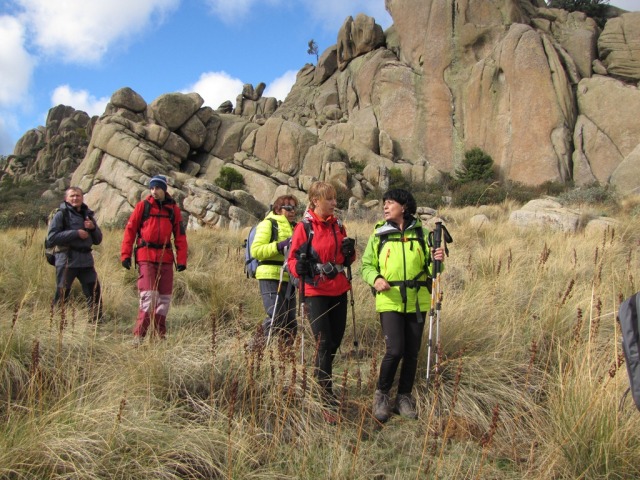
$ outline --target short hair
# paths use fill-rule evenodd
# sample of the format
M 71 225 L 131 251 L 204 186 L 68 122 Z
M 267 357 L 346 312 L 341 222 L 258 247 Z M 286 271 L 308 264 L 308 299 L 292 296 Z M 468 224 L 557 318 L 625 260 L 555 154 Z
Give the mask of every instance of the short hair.
M 315 181 L 310 187 L 308 192 L 309 204 L 309 209 L 314 211 L 316 204 L 315 206 L 314 200 L 321 199 L 333 199 L 337 197 L 337 193 L 336 189 L 332 184 L 325 182 L 319 181 Z
M 412 194 L 408 191 L 404 189 L 396 188 L 398 189 L 391 189 L 384 193 L 383 198 L 383 202 L 387 200 L 392 200 L 400 204 L 404 207 L 404 216 L 406 217 L 415 215 L 417 209 L 417 205 L 415 199 Z
M 75 186 L 69 186 L 65 191 L 65 197 L 66 199 L 69 193 L 69 192 L 74 191 L 80 193 L 81 195 L 85 195 L 84 194 L 83 190 L 79 187 Z
M 277 197 L 273 204 L 272 209 L 273 213 L 277 213 L 281 210 L 284 205 L 289 205 L 293 203 L 294 207 L 298 205 L 298 201 L 296 197 L 292 195 L 283 195 L 278 197 Z

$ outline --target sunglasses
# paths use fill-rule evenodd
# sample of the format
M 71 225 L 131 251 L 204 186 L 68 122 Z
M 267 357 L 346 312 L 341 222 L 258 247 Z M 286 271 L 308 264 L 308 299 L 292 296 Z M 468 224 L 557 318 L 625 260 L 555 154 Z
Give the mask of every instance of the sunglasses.
M 284 205 L 280 208 L 282 209 L 289 212 L 295 212 L 296 210 L 296 206 L 290 205 Z

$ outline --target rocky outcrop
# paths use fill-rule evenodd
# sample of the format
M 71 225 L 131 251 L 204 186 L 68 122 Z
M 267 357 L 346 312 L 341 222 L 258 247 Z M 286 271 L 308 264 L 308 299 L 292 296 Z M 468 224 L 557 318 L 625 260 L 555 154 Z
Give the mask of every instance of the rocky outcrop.
M 612 78 L 596 75 L 589 79 L 582 80 L 577 89 L 577 97 L 580 114 L 574 130 L 573 177 L 576 184 L 583 185 L 595 182 L 603 184 L 611 183 L 620 187 L 621 192 L 626 194 L 640 187 L 637 173 L 630 178 L 621 173 L 633 165 L 637 166 L 636 151 L 640 142 L 640 126 L 637 121 L 637 113 L 640 106 L 640 92 L 637 87 L 624 84 Z M 608 105 L 616 105 L 616 108 L 607 108 Z
M 604 29 L 597 42 L 600 59 L 610 75 L 626 80 L 638 82 L 640 78 L 640 12 L 630 12 L 609 20 L 606 24 Z
M 385 0 L 395 24 L 385 32 L 368 16 L 348 17 L 337 34 L 336 43 L 320 54 L 317 65 L 305 64 L 298 73 L 295 84 L 283 103 L 262 96 L 266 85 L 245 85 L 234 105 L 226 101 L 216 110 L 204 106 L 199 94 L 165 94 L 148 103 L 128 87 L 114 93 L 104 115 L 84 127 L 91 139 L 81 164 L 74 170 L 73 181 L 86 188 L 88 197 L 104 219 L 126 215 L 145 190 L 147 178 L 159 172 L 171 176 L 171 192 L 182 202 L 191 226 L 240 227 L 260 216 L 277 195 L 288 192 L 305 200 L 305 192 L 314 180 L 329 180 L 350 196 L 349 206 L 361 209 L 372 191 L 387 188 L 394 169 L 415 183 L 438 181 L 444 173 L 452 173 L 460 166 L 466 151 L 477 146 L 492 156 L 501 178 L 533 185 L 549 181 L 612 184 L 624 193 L 639 191 L 640 133 L 633 116 L 640 105 L 635 62 L 640 40 L 640 14 L 627 14 L 609 19 L 602 33 L 593 20 L 580 13 L 548 8 L 543 0 Z M 223 167 L 232 168 L 243 175 L 246 191 L 227 192 L 214 185 Z M 49 144 L 44 131 L 36 130 L 27 133 L 19 146 Z M 88 119 L 77 118 L 72 129 L 70 120 L 62 131 L 79 131 L 80 124 Z M 21 169 L 36 168 L 27 162 Z
M 50 180 L 65 177 L 75 170 L 84 157 L 92 132 L 93 125 L 97 117 L 92 119 L 84 112 L 76 110 L 70 106 L 59 105 L 49 111 L 44 127 L 30 130 L 20 138 L 15 147 L 13 155 L 8 158 L 8 164 L 5 170 L 5 174 L 21 179 L 36 177 L 45 178 Z
M 544 198 L 530 201 L 520 209 L 510 213 L 509 222 L 515 226 L 522 228 L 541 228 L 569 233 L 575 233 L 582 230 L 586 236 L 601 236 L 602 232 L 608 229 L 614 229 L 620 225 L 616 220 L 606 217 L 596 217 L 590 218 L 581 211 L 564 207 L 555 198 Z

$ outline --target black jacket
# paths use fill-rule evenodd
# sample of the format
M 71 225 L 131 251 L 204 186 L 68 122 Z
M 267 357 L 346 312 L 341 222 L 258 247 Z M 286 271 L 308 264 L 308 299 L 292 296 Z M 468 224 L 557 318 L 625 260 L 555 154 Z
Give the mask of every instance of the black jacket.
M 102 233 L 95 220 L 93 212 L 83 203 L 79 212 L 66 202 L 62 202 L 58 210 L 50 222 L 47 238 L 49 245 L 68 248 L 68 250 L 56 253 L 56 267 L 81 268 L 94 266 L 94 261 L 91 249 L 93 245 L 99 245 L 102 241 Z M 89 238 L 82 240 L 77 231 L 84 228 L 84 221 L 87 217 L 94 221 L 95 229 L 88 231 Z M 63 219 L 67 214 L 68 222 Z

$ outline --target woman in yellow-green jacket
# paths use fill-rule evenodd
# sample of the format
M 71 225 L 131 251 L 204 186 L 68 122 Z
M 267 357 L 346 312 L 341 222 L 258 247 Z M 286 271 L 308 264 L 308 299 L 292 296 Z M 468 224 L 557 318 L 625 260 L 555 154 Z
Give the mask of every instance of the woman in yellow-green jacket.
M 289 281 L 289 274 L 285 271 L 281 272 L 291 240 L 297 207 L 297 199 L 290 195 L 284 195 L 276 199 L 269 214 L 257 225 L 254 239 L 251 245 L 251 256 L 257 259 L 259 263 L 256 272 L 263 304 L 267 315 L 262 325 L 264 335 L 282 334 L 287 342 L 293 342 L 297 332 L 295 287 Z
M 386 350 L 380 369 L 373 405 L 374 416 L 381 422 L 386 422 L 392 413 L 389 396 L 399 364 L 402 360 L 395 405 L 395 412 L 407 418 L 417 418 L 414 399 L 411 394 L 417 369 L 418 356 L 427 312 L 430 308 L 431 257 L 442 262 L 444 256 L 444 248 L 430 249 L 428 245 L 429 231 L 423 228 L 420 219 L 415 216 L 417 208 L 415 200 L 411 193 L 402 189 L 393 189 L 383 194 L 384 210 L 384 220 L 376 224 L 362 258 L 362 278 L 374 289 L 376 300 L 376 310 L 379 314 Z

